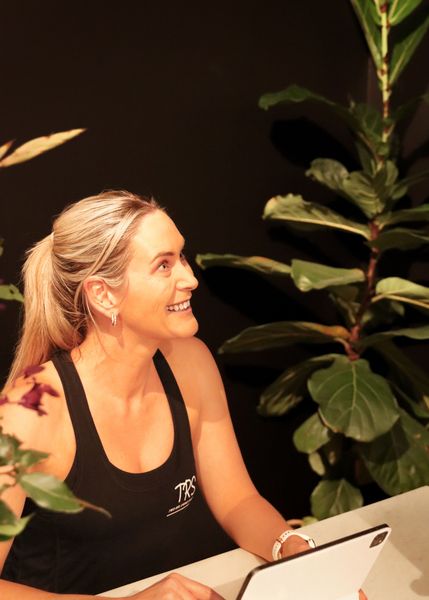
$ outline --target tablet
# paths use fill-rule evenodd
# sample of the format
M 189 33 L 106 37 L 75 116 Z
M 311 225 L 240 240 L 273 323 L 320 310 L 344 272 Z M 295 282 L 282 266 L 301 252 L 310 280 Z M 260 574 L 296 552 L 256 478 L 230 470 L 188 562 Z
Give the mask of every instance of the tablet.
M 257 567 L 248 574 L 237 597 L 238 600 L 359 600 L 359 591 L 391 532 L 389 525 L 383 524 L 322 545 L 313 550 L 309 550 L 299 554 Z

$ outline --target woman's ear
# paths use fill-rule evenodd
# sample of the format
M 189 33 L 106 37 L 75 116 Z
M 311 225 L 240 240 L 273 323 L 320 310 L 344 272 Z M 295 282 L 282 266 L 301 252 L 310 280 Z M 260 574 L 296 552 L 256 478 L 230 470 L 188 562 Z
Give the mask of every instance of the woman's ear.
M 85 280 L 83 287 L 90 307 L 98 313 L 110 319 L 111 314 L 117 305 L 117 299 L 111 289 L 102 278 L 96 277 L 90 277 Z

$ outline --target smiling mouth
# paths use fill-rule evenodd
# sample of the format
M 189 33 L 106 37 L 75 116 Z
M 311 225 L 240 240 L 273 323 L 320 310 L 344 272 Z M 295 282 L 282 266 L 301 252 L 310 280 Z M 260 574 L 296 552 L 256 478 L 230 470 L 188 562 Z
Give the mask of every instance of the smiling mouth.
M 185 302 L 170 305 L 166 307 L 167 311 L 172 312 L 178 312 L 185 311 L 189 309 L 191 304 L 189 300 L 183 301 Z

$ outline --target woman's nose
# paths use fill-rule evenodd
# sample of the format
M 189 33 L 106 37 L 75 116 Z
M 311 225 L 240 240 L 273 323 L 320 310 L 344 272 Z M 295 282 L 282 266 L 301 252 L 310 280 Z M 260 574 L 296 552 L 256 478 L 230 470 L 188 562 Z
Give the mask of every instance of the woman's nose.
M 177 284 L 180 289 L 188 289 L 192 290 L 196 289 L 199 284 L 197 279 L 194 275 L 193 271 L 190 265 L 186 264 L 187 265 L 182 265 L 182 269 L 179 276 Z

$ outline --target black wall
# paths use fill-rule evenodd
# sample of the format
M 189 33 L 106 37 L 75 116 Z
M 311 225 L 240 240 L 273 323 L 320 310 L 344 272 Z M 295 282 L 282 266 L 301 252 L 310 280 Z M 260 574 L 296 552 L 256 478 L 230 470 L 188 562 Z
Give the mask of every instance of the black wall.
M 259 96 L 297 82 L 345 103 L 349 94 L 362 101 L 372 92 L 365 42 L 347 0 L 268 1 L 263 4 L 246 0 L 207 2 L 119 2 L 32 3 L 17 1 L 2 5 L 0 24 L 1 81 L 1 140 L 17 139 L 18 143 L 45 133 L 79 127 L 89 128 L 84 135 L 41 157 L 0 173 L 0 231 L 6 242 L 0 270 L 5 281 L 17 281 L 24 250 L 50 230 L 51 218 L 67 204 L 110 187 L 154 195 L 167 208 L 187 238 L 188 256 L 207 251 L 265 255 L 288 263 L 293 256 L 313 259 L 315 246 L 260 222 L 264 203 L 275 193 L 300 192 L 308 199 L 324 197 L 327 193 L 304 177 L 304 165 L 318 155 L 348 160 L 352 145 L 346 129 L 328 113 L 313 106 L 277 108 L 266 113 L 256 107 Z M 293 450 L 290 435 L 304 415 L 293 413 L 285 419 L 265 420 L 256 416 L 255 408 L 259 394 L 284 365 L 293 364 L 305 351 L 298 348 L 291 351 L 235 357 L 219 357 L 236 429 L 249 469 L 261 491 L 289 516 L 309 513 L 308 495 L 315 482 L 303 458 Z M 214 352 L 223 341 L 249 325 L 286 318 L 333 319 L 324 299 L 301 297 L 290 283 L 275 285 L 252 274 L 221 269 L 200 273 L 200 286 L 193 308 L 200 320 L 200 334 Z M 17 331 L 17 309 L 10 304 L 1 315 L 1 373 L 6 374 Z M 428 46 L 425 42 L 398 93 L 422 92 L 421 74 Z M 427 111 L 421 109 L 412 125 L 406 147 L 410 156 L 422 142 L 427 132 Z M 335 259 L 337 251 L 333 238 L 322 249 L 327 258 Z

